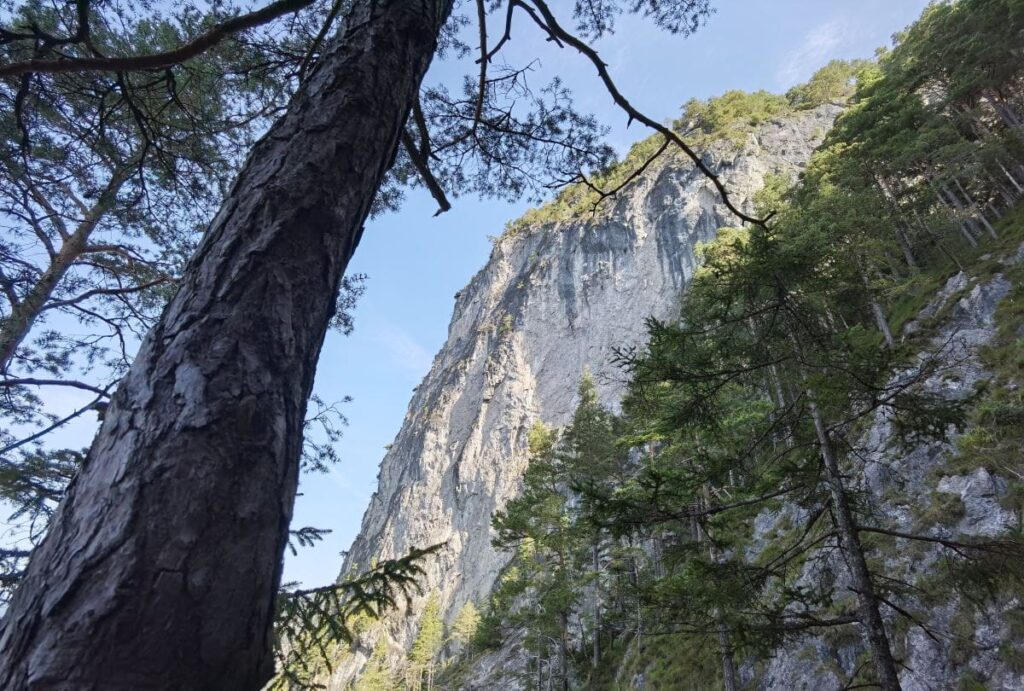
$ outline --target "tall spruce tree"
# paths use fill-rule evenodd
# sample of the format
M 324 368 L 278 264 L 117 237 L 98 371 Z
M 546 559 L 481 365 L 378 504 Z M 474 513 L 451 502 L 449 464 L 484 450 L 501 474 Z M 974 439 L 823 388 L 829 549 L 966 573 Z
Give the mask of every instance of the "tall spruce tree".
M 590 638 L 590 667 L 597 667 L 601 656 L 603 568 L 607 546 L 604 534 L 592 520 L 596 509 L 588 504 L 599 493 L 594 486 L 608 487 L 624 468 L 616 439 L 619 432 L 617 419 L 600 404 L 592 377 L 585 373 L 578 390 L 579 401 L 571 423 L 562 430 L 550 430 L 539 422 L 531 429 L 529 439 L 530 462 L 524 477 L 524 492 L 494 516 L 495 545 L 514 551 L 514 575 L 503 582 L 501 600 L 511 602 L 525 593 L 532 604 L 502 615 L 513 628 L 524 628 L 537 660 L 536 673 L 541 674 L 541 659 L 556 660 L 557 674 L 551 675 L 563 689 L 586 671 L 575 667 L 576 651 L 572 649 L 572 623 L 577 622 Z
M 649 349 L 641 353 L 622 353 L 634 376 L 626 407 L 632 425 L 631 446 L 649 445 L 650 452 L 627 482 L 610 490 L 594 504 L 603 508 L 607 527 L 617 534 L 657 533 L 668 538 L 667 576 L 657 579 L 647 597 L 654 613 L 670 612 L 674 630 L 728 638 L 747 653 L 770 649 L 786 637 L 829 626 L 857 625 L 873 658 L 871 681 L 889 689 L 900 687 L 889 629 L 890 615 L 930 628 L 908 611 L 904 597 L 913 586 L 872 567 L 879 536 L 940 545 L 961 558 L 1020 550 L 1000 542 L 944 540 L 887 528 L 863 493 L 864 451 L 857 438 L 866 420 L 880 416 L 893 421 L 897 442 L 942 436 L 961 415 L 958 401 L 940 401 L 919 384 L 938 372 L 942 358 L 933 343 L 902 342 L 891 312 L 897 296 L 912 296 L 921 268 L 941 272 L 945 261 L 962 270 L 964 258 L 998 237 L 992 222 L 1016 202 L 1020 139 L 996 100 L 965 96 L 972 91 L 940 75 L 973 71 L 944 53 L 957 16 L 993 42 L 985 54 L 1007 50 L 1004 25 L 986 22 L 1022 22 L 1008 2 L 943 3 L 929 9 L 875 68 L 858 67 L 852 107 L 839 120 L 797 187 L 787 194 L 785 181 L 770 181 L 765 197 L 777 213 L 769 224 L 719 232 L 719 239 L 704 250 L 704 263 L 685 299 L 680 323 L 652 323 Z M 753 520 L 778 511 L 783 500 L 789 511 L 782 522 L 794 524 L 774 535 L 757 535 L 758 549 L 752 549 Z M 721 127 L 743 118 L 727 108 L 688 111 L 715 114 Z M 793 89 L 794 106 L 812 90 Z M 1007 84 L 1019 84 L 1020 71 L 1008 71 Z M 976 36 L 962 43 L 990 46 Z M 1011 111 L 1021 104 L 1004 96 Z
M 437 657 L 444 645 L 444 624 L 441 614 L 440 602 L 437 593 L 430 593 L 419 618 L 419 628 L 412 646 L 409 651 L 406 669 L 407 688 L 411 691 L 432 690 L 436 671 Z
M 568 689 L 571 683 L 570 620 L 580 600 L 580 585 L 577 566 L 581 544 L 569 497 L 570 470 L 559 450 L 558 433 L 538 423 L 531 428 L 529 436 L 530 463 L 524 476 L 524 492 L 494 516 L 492 523 L 497 533 L 493 543 L 498 547 L 518 549 L 518 558 L 515 565 L 519 579 L 508 582 L 530 597 L 530 604 L 517 611 L 514 622 L 525 627 L 538 656 L 538 674 L 542 652 L 547 651 L 546 658 L 556 660 L 557 673 L 553 674 L 558 688 Z

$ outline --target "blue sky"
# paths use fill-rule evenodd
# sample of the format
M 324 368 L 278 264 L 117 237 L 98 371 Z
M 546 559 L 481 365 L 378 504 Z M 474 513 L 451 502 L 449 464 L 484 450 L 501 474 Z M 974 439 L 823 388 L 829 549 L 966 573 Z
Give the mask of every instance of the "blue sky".
M 311 525 L 334 530 L 320 545 L 286 557 L 285 578 L 313 586 L 328 583 L 337 576 L 342 559 L 339 553 L 351 544 L 376 483 L 378 464 L 400 428 L 412 391 L 429 368 L 433 355 L 444 342 L 455 295 L 484 264 L 491 248 L 488 236 L 499 235 L 506 221 L 519 216 L 527 205 L 466 198 L 455 199 L 452 211 L 434 218 L 435 204 L 425 192 L 412 192 L 399 212 L 371 221 L 349 271 L 368 274 L 367 292 L 355 310 L 356 330 L 350 337 L 329 333 L 319 365 L 315 391 L 328 403 L 350 396 L 354 399 L 341 407 L 350 422 L 337 449 L 342 461 L 327 474 L 306 476 L 302 482 L 293 526 Z M 692 97 L 705 98 L 732 89 L 785 91 L 832 58 L 870 57 L 878 46 L 889 45 L 891 35 L 918 17 L 927 0 L 716 0 L 717 12 L 699 32 L 686 40 L 666 34 L 637 18 L 622 18 L 615 33 L 596 44 L 624 95 L 649 116 L 666 120 L 677 117 L 680 105 Z M 596 79 L 593 68 L 578 55 L 545 42 L 534 27 L 518 19 L 506 51 L 507 61 L 515 65 L 538 59 L 537 84 L 557 74 L 574 91 L 579 109 L 592 112 L 611 128 L 608 141 L 623 153 L 631 143 L 650 134 L 636 126 L 627 130 L 625 120 Z M 78 449 L 88 445 L 95 430 L 96 417 L 89 413 L 52 435 L 51 443 Z M 70 388 L 45 392 L 47 409 L 61 416 L 88 403 L 90 396 Z M 457 84 L 470 63 L 434 63 L 427 80 Z M 5 521 L 8 507 L 0 507 L 0 542 L 11 542 L 23 534 Z M 552 2 L 553 10 L 564 15 L 568 0 Z M 491 19 L 491 33 L 497 35 L 499 20 Z
M 399 212 L 371 221 L 349 270 L 368 274 L 367 291 L 355 311 L 356 331 L 348 337 L 330 333 L 322 353 L 315 389 L 327 401 L 353 396 L 343 409 L 350 422 L 338 449 L 342 462 L 328 474 L 304 478 L 293 524 L 329 528 L 334 531 L 323 543 L 286 559 L 285 578 L 316 586 L 336 578 L 341 562 L 340 551 L 350 546 L 375 486 L 379 461 L 399 430 L 410 396 L 445 339 L 454 296 L 484 264 L 491 248 L 488 236 L 500 234 L 505 222 L 520 215 L 527 205 L 460 198 L 451 211 L 434 219 L 435 204 L 424 192 L 411 193 Z M 643 111 L 661 120 L 677 117 L 680 105 L 691 97 L 706 98 L 730 89 L 786 91 L 832 58 L 870 57 L 878 46 L 889 45 L 891 36 L 919 16 L 927 0 L 718 0 L 716 13 L 699 32 L 686 40 L 666 34 L 637 18 L 622 19 L 615 34 L 598 42 L 599 51 L 624 94 Z M 621 152 L 648 133 L 635 126 L 627 131 L 624 119 L 597 82 L 593 69 L 575 54 L 546 43 L 531 26 L 520 20 L 514 27 L 508 55 L 510 64 L 535 58 L 540 60 L 539 80 L 557 73 L 574 92 L 579 108 L 592 112 L 612 128 L 608 140 Z M 434 63 L 427 80 L 454 83 L 467 65 Z M 568 2 L 554 2 L 556 12 Z

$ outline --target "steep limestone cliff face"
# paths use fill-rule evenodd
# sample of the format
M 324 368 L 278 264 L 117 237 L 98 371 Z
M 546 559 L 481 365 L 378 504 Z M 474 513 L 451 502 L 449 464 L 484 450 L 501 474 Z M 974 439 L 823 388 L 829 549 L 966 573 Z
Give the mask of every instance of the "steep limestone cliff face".
M 685 161 L 670 155 L 645 173 L 592 218 L 534 228 L 498 240 L 487 264 L 457 296 L 447 341 L 412 400 L 398 436 L 382 462 L 378 485 L 344 568 L 345 574 L 364 567 L 374 559 L 402 556 L 410 548 L 445 542 L 445 548 L 425 563 L 424 593 L 437 593 L 448 623 L 466 602 L 484 603 L 508 557 L 491 546 L 491 515 L 517 494 L 527 459 L 527 431 L 537 419 L 555 427 L 567 423 L 576 403 L 574 398 L 581 375 L 588 370 L 594 375 L 603 404 L 615 408 L 624 389 L 624 376 L 612 362 L 613 349 L 640 343 L 645 339 L 644 319 L 674 315 L 679 295 L 695 269 L 694 246 L 713 237 L 718 229 L 735 223 L 706 180 Z M 824 107 L 759 127 L 743 147 L 713 145 L 708 154 L 736 202 L 747 205 L 769 174 L 794 175 L 806 162 L 838 113 L 838 108 Z M 342 690 L 356 678 L 374 649 L 383 646 L 395 657 L 411 646 L 426 595 L 413 601 L 409 610 L 390 617 L 337 665 L 329 687 Z

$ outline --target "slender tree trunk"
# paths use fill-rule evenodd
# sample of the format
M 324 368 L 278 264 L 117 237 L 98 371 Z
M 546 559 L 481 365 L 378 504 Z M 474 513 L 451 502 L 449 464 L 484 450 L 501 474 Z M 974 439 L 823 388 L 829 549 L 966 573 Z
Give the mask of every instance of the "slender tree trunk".
M 872 177 L 886 202 L 896 227 L 895 234 L 898 243 L 904 255 L 904 259 L 910 268 L 916 270 L 919 266 L 908 237 L 903 227 L 907 225 L 905 214 L 899 208 L 895 196 L 879 175 L 872 174 Z
M 982 119 L 972 112 L 972 109 L 966 106 L 962 106 L 956 109 L 962 117 L 967 120 L 974 136 L 978 139 L 983 139 L 991 135 L 992 131 Z
M 595 539 L 592 549 L 594 576 L 594 623 L 593 638 L 592 665 L 595 670 L 599 666 L 601 654 L 600 641 L 601 611 L 600 574 L 600 563 L 599 546 Z
M 664 563 L 664 542 L 662 537 L 659 535 L 652 538 L 653 570 L 656 578 L 661 578 L 665 576 Z
M 860 272 L 862 281 L 869 296 L 870 307 L 878 328 L 883 335 L 887 347 L 892 348 L 895 346 L 895 340 L 887 320 L 884 310 L 871 293 L 871 288 L 869 279 L 866 271 L 862 268 Z
M 957 257 L 945 246 L 941 240 L 928 226 L 915 209 L 914 213 L 918 226 L 926 233 L 936 247 L 946 256 L 952 261 L 959 271 L 963 271 L 964 267 Z
M 373 197 L 395 153 L 404 120 L 434 52 L 440 27 L 451 10 L 451 0 L 357 0 L 336 37 L 281 119 L 256 146 L 184 274 L 181 288 L 141 347 L 136 360 L 114 396 L 83 470 L 73 483 L 8 610 L 0 637 L 0 689 L 214 689 L 227 691 L 260 689 L 273 673 L 271 639 L 274 604 L 296 488 L 304 416 L 316 364 L 343 271 L 356 246 Z
M 639 655 L 643 654 L 643 624 L 640 598 L 638 594 L 635 596 L 635 609 L 636 631 L 637 650 Z M 639 594 L 639 571 L 637 559 L 634 557 L 630 557 L 634 591 Z
M 942 205 L 948 209 L 952 213 L 956 220 L 963 236 L 971 247 L 978 247 L 978 242 L 968 227 L 965 221 L 958 212 L 960 208 L 956 208 L 948 202 L 942 193 L 937 193 L 937 197 Z
M 870 306 L 876 322 L 876 324 L 883 335 L 887 347 L 892 348 L 895 346 L 895 340 L 882 307 L 875 299 L 870 299 Z
M 561 687 L 563 691 L 569 691 L 568 654 L 568 641 L 569 637 L 568 622 L 568 613 L 563 610 L 559 612 L 559 659 L 561 682 Z
M 919 266 L 908 237 L 904 229 L 898 226 L 895 231 L 895 235 L 898 243 L 904 256 L 905 261 L 910 269 L 917 270 Z
M 774 363 L 770 363 L 768 367 L 769 393 L 777 409 L 772 413 L 773 423 L 773 438 L 775 443 L 785 445 L 788 449 L 793 446 L 794 435 L 791 425 L 784 422 L 781 428 L 776 426 L 779 419 L 784 416 L 787 405 L 787 398 L 778 369 Z
M 66 274 L 87 248 L 91 235 L 115 201 L 118 193 L 130 175 L 131 167 L 127 166 L 114 173 L 96 202 L 70 235 L 66 235 L 57 252 L 51 259 L 49 265 L 29 291 L 18 303 L 11 306 L 11 312 L 0 328 L 0 372 L 7 372 L 16 353 Z
M 1003 200 L 1003 207 L 1006 208 L 1012 207 L 1017 201 L 1016 196 L 1005 184 L 1000 182 L 992 173 L 986 173 L 986 177 L 998 194 Z M 995 200 L 989 205 L 998 215 L 1001 219 L 1002 214 L 997 211 Z
M 899 691 L 901 687 L 884 623 L 881 616 L 872 578 L 868 569 L 863 549 L 841 473 L 825 423 L 812 397 L 810 408 L 818 440 L 833 511 L 845 561 L 849 569 L 857 597 L 860 620 L 865 629 L 880 687 L 885 691 Z
M 979 238 L 982 230 L 978 229 L 979 224 L 975 218 L 975 215 L 967 207 L 969 205 L 973 207 L 973 202 L 969 199 L 966 200 L 967 204 L 951 189 L 944 183 L 943 188 L 949 200 L 951 201 L 963 223 L 973 229 L 977 229 Z
M 1024 134 L 1024 124 L 1014 111 L 995 95 L 990 93 L 985 93 L 983 97 L 1007 126 L 1014 130 L 1019 134 Z
M 983 211 L 976 202 L 964 188 L 958 179 L 954 178 L 954 183 L 967 202 L 975 212 L 980 221 L 984 226 L 989 234 L 994 239 L 998 239 L 998 235 L 994 228 L 986 218 Z
M 728 633 L 721 629 L 718 633 L 718 640 L 720 648 L 723 677 L 723 684 L 725 691 L 737 691 L 738 685 L 733 652 L 729 639 Z
M 729 633 L 726 629 L 724 619 L 721 615 L 720 610 L 716 607 L 712 614 L 718 628 L 717 635 L 719 646 L 719 653 L 725 691 L 736 691 L 738 687 L 733 653 Z M 698 541 L 702 536 L 707 542 L 709 555 L 713 563 L 719 563 L 720 556 L 704 523 L 699 522 Z M 705 510 L 710 504 L 710 491 L 706 485 L 703 490 L 703 496 L 700 500 L 702 504 L 698 509 Z
M 997 162 L 1000 168 L 1004 174 L 1018 191 L 1018 193 L 1024 193 L 1024 188 L 1014 177 L 1011 173 L 1001 162 Z
M 770 384 L 769 386 L 771 395 L 776 406 L 781 412 L 786 406 L 786 400 L 778 370 L 775 363 L 769 363 L 768 368 L 768 376 Z
M 896 197 L 881 176 L 872 173 L 871 178 L 882 193 L 882 197 L 885 201 L 896 228 L 896 241 L 903 253 L 903 259 L 910 268 L 914 270 L 919 268 L 918 260 L 913 254 L 913 249 L 910 245 L 910 240 L 903 228 L 906 224 L 906 218 L 896 201 Z

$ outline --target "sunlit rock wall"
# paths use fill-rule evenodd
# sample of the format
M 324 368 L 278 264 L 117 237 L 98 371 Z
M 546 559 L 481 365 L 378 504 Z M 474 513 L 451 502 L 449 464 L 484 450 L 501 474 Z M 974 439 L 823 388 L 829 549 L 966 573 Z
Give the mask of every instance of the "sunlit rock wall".
M 536 420 L 556 427 L 567 423 L 573 411 L 579 379 L 586 369 L 594 375 L 603 403 L 616 408 L 624 387 L 624 375 L 612 362 L 613 350 L 645 341 L 645 318 L 674 316 L 680 293 L 695 270 L 695 246 L 714 237 L 718 228 L 736 224 L 708 181 L 681 157 L 667 156 L 596 213 L 568 222 L 539 226 L 498 240 L 486 265 L 456 297 L 448 338 L 412 399 L 398 435 L 381 463 L 379 486 L 365 514 L 360 532 L 349 553 L 343 573 L 354 572 L 376 560 L 400 556 L 410 549 L 445 542 L 444 549 L 425 563 L 424 596 L 413 600 L 411 608 L 391 617 L 341 661 L 331 679 L 331 688 L 343 689 L 357 677 L 375 646 L 385 646 L 396 659 L 411 645 L 427 593 L 438 593 L 448 623 L 466 602 L 484 603 L 508 557 L 491 546 L 490 515 L 518 493 L 527 458 L 527 431 Z M 737 204 L 748 207 L 768 174 L 796 175 L 824 136 L 839 110 L 826 107 L 762 126 L 742 145 L 713 145 L 706 154 Z

